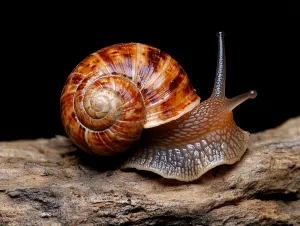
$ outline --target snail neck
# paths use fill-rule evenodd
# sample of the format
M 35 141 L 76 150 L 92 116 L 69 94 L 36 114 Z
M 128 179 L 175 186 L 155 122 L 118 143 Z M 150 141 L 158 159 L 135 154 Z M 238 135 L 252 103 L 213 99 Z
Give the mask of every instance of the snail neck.
M 212 97 L 204 101 L 197 106 L 183 122 L 185 124 L 191 121 L 195 125 L 199 125 L 197 129 L 197 136 L 204 134 L 208 132 L 230 126 L 235 124 L 233 117 L 232 111 L 227 108 L 226 104 L 228 100 L 226 97 Z M 195 129 L 195 126 L 192 128 Z
M 207 100 L 199 104 L 190 112 L 184 115 L 180 118 L 171 122 L 144 132 L 152 134 L 146 137 L 150 137 L 157 142 L 165 144 L 169 143 L 172 144 L 178 142 L 188 142 L 192 140 L 196 139 L 211 131 L 224 128 L 231 125 L 235 125 L 233 118 L 232 112 L 227 110 L 226 105 L 227 98 L 222 97 L 214 97 Z

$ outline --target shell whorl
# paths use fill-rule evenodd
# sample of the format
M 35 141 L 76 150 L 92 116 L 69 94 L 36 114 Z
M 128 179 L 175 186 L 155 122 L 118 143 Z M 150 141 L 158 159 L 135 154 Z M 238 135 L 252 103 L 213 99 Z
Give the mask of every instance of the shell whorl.
M 61 109 L 62 121 L 67 134 L 75 144 L 85 151 L 102 155 L 112 155 L 127 150 L 135 140 L 139 139 L 142 129 L 155 127 L 177 119 L 197 106 L 200 101 L 186 74 L 179 64 L 167 54 L 151 46 L 137 43 L 111 45 L 92 54 L 79 63 L 67 79 L 61 98 Z
M 65 128 L 68 135 L 79 147 L 89 152 L 105 155 L 112 155 L 124 151 L 129 148 L 132 143 L 139 138 L 145 121 L 145 109 L 142 96 L 139 91 L 133 83 L 127 79 L 116 75 L 108 76 L 109 75 L 101 76 L 91 74 L 83 78 L 75 90 L 66 91 L 62 103 L 62 115 Z M 80 74 L 74 73 L 73 75 L 75 80 Z

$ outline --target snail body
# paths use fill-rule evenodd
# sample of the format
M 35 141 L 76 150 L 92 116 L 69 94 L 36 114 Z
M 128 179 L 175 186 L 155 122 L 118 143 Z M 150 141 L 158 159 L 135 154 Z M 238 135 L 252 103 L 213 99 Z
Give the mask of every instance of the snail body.
M 166 53 L 156 48 L 138 43 L 127 43 L 110 46 L 93 53 L 76 66 L 66 81 L 61 98 L 61 111 L 62 121 L 67 134 L 74 143 L 80 148 L 91 154 L 106 155 L 115 155 L 128 150 L 140 137 L 143 130 L 146 135 L 142 137 L 141 145 L 133 152 L 128 153 L 128 158 L 121 168 L 134 168 L 151 171 L 168 178 L 172 178 L 183 181 L 195 180 L 210 169 L 220 164 L 232 164 L 239 160 L 248 147 L 249 133 L 242 130 L 234 123 L 232 109 L 247 99 L 256 97 L 254 90 L 231 99 L 225 98 L 225 56 L 223 35 L 220 31 L 218 35 L 219 45 L 219 53 L 215 85 L 211 97 L 205 101 L 200 103 L 200 99 L 179 63 Z

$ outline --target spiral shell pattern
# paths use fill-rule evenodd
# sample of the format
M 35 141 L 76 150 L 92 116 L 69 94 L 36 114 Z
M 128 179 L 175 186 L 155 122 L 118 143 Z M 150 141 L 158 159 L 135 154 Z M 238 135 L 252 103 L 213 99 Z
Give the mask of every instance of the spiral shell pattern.
M 67 134 L 75 144 L 85 151 L 102 155 L 112 155 L 127 150 L 135 140 L 139 139 L 142 129 L 158 126 L 177 119 L 194 108 L 200 101 L 186 74 L 179 64 L 167 54 L 151 46 L 137 43 L 111 45 L 92 54 L 82 61 L 70 74 L 65 84 L 61 98 L 61 111 L 62 121 Z

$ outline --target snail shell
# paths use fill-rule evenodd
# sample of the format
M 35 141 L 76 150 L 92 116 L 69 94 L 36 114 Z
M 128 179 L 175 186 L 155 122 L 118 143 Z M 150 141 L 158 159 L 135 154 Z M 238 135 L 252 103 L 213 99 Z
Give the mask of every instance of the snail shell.
M 153 128 L 177 119 L 191 110 L 200 103 L 200 99 L 197 95 L 183 69 L 171 56 L 156 48 L 141 43 L 126 43 L 106 47 L 90 55 L 79 64 L 68 77 L 61 96 L 61 109 L 62 121 L 67 134 L 76 145 L 87 152 L 102 155 L 114 155 L 119 152 L 126 151 L 135 141 L 139 139 L 143 128 Z

